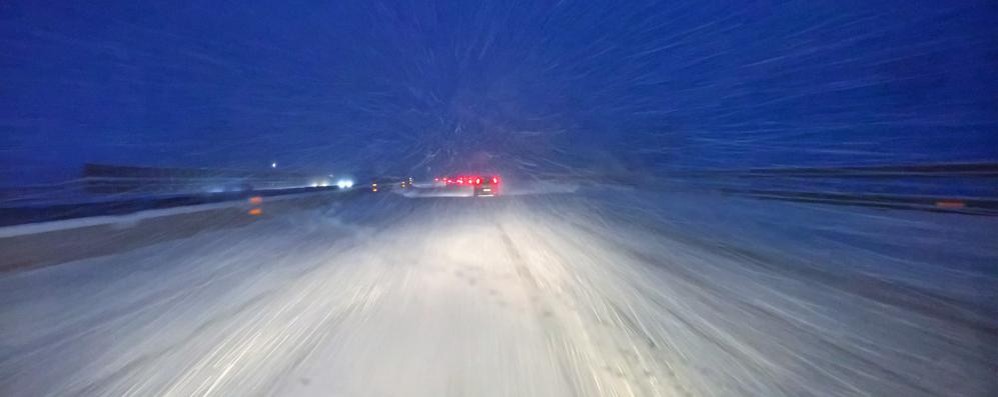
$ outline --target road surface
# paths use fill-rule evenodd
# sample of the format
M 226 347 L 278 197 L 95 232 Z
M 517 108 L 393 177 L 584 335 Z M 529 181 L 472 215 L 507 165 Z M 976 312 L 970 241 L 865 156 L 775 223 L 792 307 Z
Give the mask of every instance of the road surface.
M 227 230 L 211 231 L 118 254 L 0 276 L 0 395 L 208 396 L 628 396 L 987 395 L 995 391 L 996 355 L 996 222 L 993 218 L 765 202 L 733 198 L 611 191 L 590 193 L 508 196 L 494 199 L 408 198 L 390 194 L 369 196 Z

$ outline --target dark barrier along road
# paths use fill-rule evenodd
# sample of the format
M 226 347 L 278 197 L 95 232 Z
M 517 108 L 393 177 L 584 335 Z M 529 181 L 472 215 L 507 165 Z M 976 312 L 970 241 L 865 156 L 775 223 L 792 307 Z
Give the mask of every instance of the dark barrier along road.
M 26 214 L 34 215 L 36 220 L 46 216 L 51 220 L 92 216 L 113 216 L 104 221 L 98 218 L 82 219 L 80 223 L 56 222 L 10 226 L 0 236 L 0 272 L 23 270 L 122 252 L 148 245 L 192 236 L 204 231 L 240 227 L 261 219 L 321 206 L 333 201 L 365 193 L 362 189 L 342 191 L 332 188 L 309 188 L 280 191 L 258 192 L 256 196 L 243 197 L 228 195 L 195 196 L 160 199 L 133 200 L 85 205 L 79 210 L 67 206 L 71 212 L 60 212 L 61 208 L 39 208 L 37 212 L 10 212 L 24 219 Z M 184 206 L 178 210 L 133 218 L 126 215 L 147 210 L 161 210 Z M 112 215 L 125 215 L 119 219 Z
M 316 192 L 337 191 L 336 185 L 329 187 L 308 187 L 268 190 L 176 195 L 137 198 L 117 199 L 77 203 L 72 203 L 49 205 L 27 205 L 12 207 L 0 207 L 0 226 L 5 226 L 68 219 L 127 214 L 142 211 L 215 203 L 245 199 L 253 196 L 270 197 Z

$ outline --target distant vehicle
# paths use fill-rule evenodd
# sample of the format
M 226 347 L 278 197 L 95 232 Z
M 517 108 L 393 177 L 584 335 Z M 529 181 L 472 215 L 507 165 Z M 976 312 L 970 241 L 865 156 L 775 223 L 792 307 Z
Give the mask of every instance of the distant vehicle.
M 413 179 L 414 178 L 410 177 L 406 179 L 403 179 L 400 183 L 400 188 L 404 190 L 405 189 L 411 188 L 413 185 Z
M 473 196 L 478 197 L 491 197 L 499 195 L 501 182 L 501 178 L 496 175 L 490 176 L 468 176 L 448 177 L 434 178 L 434 185 L 446 187 L 469 187 L 473 188 Z

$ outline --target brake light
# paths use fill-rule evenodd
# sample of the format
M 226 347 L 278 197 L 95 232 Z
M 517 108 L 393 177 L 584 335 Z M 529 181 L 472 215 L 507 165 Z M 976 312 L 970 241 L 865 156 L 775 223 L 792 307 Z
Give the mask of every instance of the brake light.
M 477 185 L 481 185 L 482 181 L 482 179 L 480 178 L 476 178 L 475 180 L 475 184 Z
M 492 177 L 492 183 L 494 184 L 498 184 L 499 182 L 498 177 Z

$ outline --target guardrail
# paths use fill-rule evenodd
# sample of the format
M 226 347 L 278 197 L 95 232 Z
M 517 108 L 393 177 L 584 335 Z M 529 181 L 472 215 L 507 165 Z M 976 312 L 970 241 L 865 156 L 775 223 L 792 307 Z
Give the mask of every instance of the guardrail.
M 204 231 L 245 226 L 263 217 L 285 214 L 323 205 L 334 199 L 341 199 L 365 192 L 361 189 L 338 192 L 335 188 L 303 188 L 278 191 L 253 192 L 251 196 L 214 195 L 207 197 L 178 197 L 96 204 L 85 211 L 72 213 L 73 218 L 67 218 L 65 213 L 53 212 L 61 220 L 2 227 L 0 232 L 0 272 L 29 269 L 125 251 L 156 243 L 188 237 Z
M 734 194 L 756 198 L 772 200 L 815 203 L 837 205 L 875 207 L 882 208 L 954 213 L 973 215 L 987 215 L 994 216 L 998 215 L 998 200 L 991 199 L 893 195 L 871 194 L 851 194 L 829 193 L 794 191 L 722 189 L 721 191 L 728 194 Z
M 704 170 L 675 173 L 675 175 L 704 176 L 774 177 L 802 176 L 817 177 L 883 178 L 902 177 L 946 176 L 967 177 L 998 177 L 998 163 L 977 162 L 975 163 L 945 163 L 894 165 L 848 166 L 830 167 L 787 167 L 753 168 L 738 170 Z
M 251 191 L 154 196 L 134 198 L 93 200 L 89 201 L 54 204 L 27 205 L 0 207 L 0 227 L 13 225 L 98 216 L 119 215 L 143 211 L 242 200 L 252 197 L 267 197 L 338 190 L 336 186 L 327 187 L 308 187 L 284 189 Z
M 765 199 L 814 203 L 942 212 L 976 215 L 998 215 L 998 163 L 954 163 L 864 166 L 759 168 L 736 170 L 702 170 L 675 172 L 668 174 L 673 180 L 680 181 L 690 188 Z

